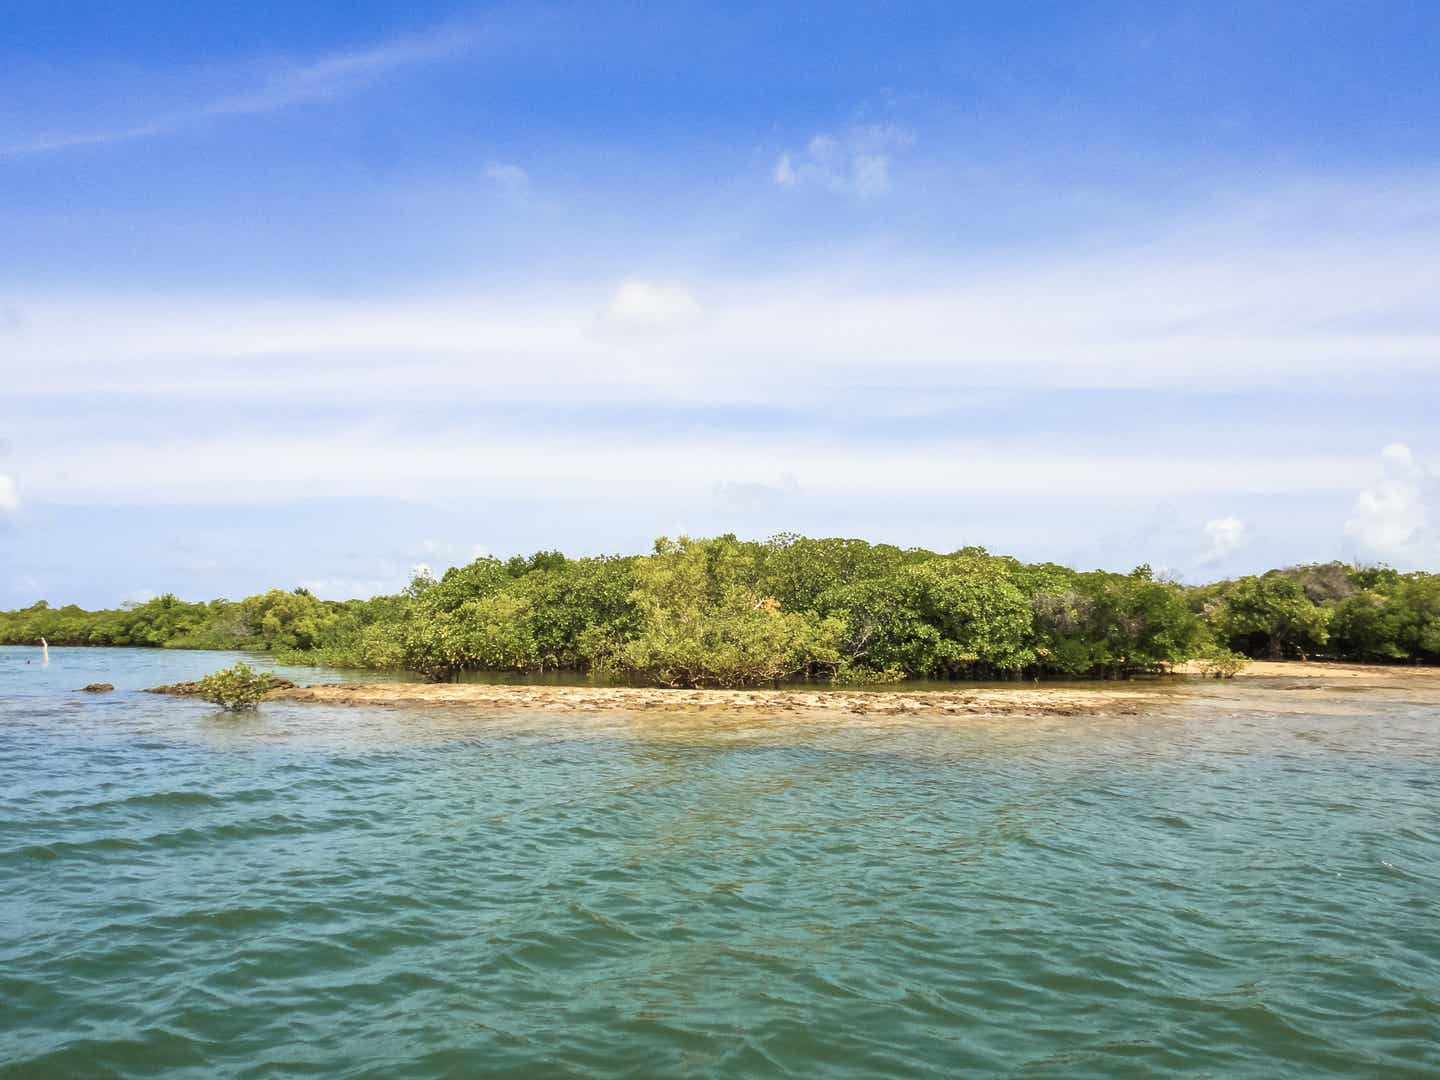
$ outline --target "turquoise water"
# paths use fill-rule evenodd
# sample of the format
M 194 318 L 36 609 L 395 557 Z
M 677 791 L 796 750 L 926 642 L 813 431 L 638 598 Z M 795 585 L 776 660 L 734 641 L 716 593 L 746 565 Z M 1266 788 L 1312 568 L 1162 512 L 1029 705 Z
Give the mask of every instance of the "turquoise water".
M 237 720 L 196 702 L 137 694 L 138 687 L 195 676 L 233 661 L 227 654 L 55 649 L 46 668 L 31 649 L 0 649 L 0 1077 L 146 1076 L 547 1077 L 1295 1076 L 1440 1077 L 1440 705 L 1416 690 L 1288 690 L 1282 681 L 1195 685 L 1133 715 L 873 722 L 606 715 L 505 717 L 275 704 Z M 97 679 L 120 688 L 101 698 L 72 692 Z

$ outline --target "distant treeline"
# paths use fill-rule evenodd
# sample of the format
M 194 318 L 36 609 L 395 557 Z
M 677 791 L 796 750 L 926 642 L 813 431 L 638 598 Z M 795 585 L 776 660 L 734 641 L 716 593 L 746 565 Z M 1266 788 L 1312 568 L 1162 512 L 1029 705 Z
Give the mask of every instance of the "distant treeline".
M 418 575 L 401 594 L 339 603 L 279 589 L 238 601 L 187 603 L 170 595 L 109 611 L 37 605 L 0 615 L 0 644 L 115 645 L 268 650 L 290 661 L 373 669 L 404 669 L 443 681 L 464 670 L 535 672 L 564 670 L 666 686 L 740 686 L 803 678 L 863 682 L 911 678 L 1126 677 L 1197 659 L 1216 673 L 1232 673 L 1244 657 L 1440 663 L 1440 575 L 1331 563 L 1287 568 L 1202 586 L 1184 586 L 1156 576 L 1147 565 L 1125 574 L 1025 563 L 969 547 L 949 554 L 841 539 L 810 539 L 786 534 L 760 544 L 729 537 L 657 541 L 651 555 L 571 559 L 554 550 L 504 561 L 486 557 L 436 578 Z

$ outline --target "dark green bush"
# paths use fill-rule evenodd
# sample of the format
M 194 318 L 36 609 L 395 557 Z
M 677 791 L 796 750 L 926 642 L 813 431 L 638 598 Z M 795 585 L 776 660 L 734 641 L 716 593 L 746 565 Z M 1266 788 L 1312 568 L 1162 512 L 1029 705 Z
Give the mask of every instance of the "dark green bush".
M 1141 567 L 1127 574 L 1019 562 L 972 546 L 946 554 L 848 539 L 811 539 L 785 534 L 759 544 L 734 537 L 660 539 L 648 556 L 571 559 L 553 550 L 503 561 L 486 556 L 435 578 L 424 572 L 399 594 L 341 602 L 320 600 L 305 590 L 273 590 L 238 601 L 184 602 L 170 595 L 104 612 L 45 604 L 0 614 L 0 644 L 133 645 L 266 650 L 291 662 L 374 669 L 405 669 L 442 681 L 466 670 L 598 672 L 655 685 L 749 685 L 796 678 L 866 681 L 901 678 L 1131 677 L 1199 659 L 1206 670 L 1230 674 L 1242 658 L 1315 658 L 1440 664 L 1440 575 L 1333 563 L 1300 566 L 1199 586 L 1182 586 Z
M 210 674 L 199 680 L 196 688 L 198 696 L 207 701 L 219 705 L 228 710 L 237 711 L 255 708 L 259 702 L 279 681 L 270 673 L 257 673 L 247 664 L 240 662 L 231 668 Z

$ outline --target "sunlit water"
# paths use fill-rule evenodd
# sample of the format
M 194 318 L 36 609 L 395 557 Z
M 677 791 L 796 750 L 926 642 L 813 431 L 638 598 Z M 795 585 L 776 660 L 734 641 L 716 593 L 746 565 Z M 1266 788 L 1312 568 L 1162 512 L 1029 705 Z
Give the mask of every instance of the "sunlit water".
M 196 676 L 232 662 L 230 654 L 54 649 L 47 668 L 33 648 L 0 650 L 0 1076 L 914 1077 L 944 1075 L 1306 1077 L 1440 1076 L 1440 705 L 1414 689 L 1304 690 L 1254 681 L 1156 692 L 1153 709 L 1095 717 L 873 721 L 527 714 L 507 717 L 275 704 L 236 720 L 196 701 L 141 695 L 139 687 Z M 117 684 L 111 696 L 74 693 L 92 680 Z

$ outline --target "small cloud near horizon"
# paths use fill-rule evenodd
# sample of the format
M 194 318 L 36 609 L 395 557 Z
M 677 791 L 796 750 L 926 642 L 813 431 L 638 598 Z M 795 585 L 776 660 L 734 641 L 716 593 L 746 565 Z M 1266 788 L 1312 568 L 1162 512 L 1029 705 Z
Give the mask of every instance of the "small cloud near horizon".
M 718 502 L 728 508 L 741 511 L 752 511 L 780 506 L 793 502 L 803 494 L 801 486 L 794 475 L 787 473 L 776 484 L 736 481 L 717 483 L 714 488 L 714 494 Z
M 18 512 L 20 501 L 18 487 L 13 478 L 5 474 L 0 474 L 0 514 L 8 514 Z
M 689 289 L 679 284 L 635 279 L 628 279 L 620 284 L 611 297 L 605 312 L 606 319 L 610 324 L 633 329 L 651 329 L 675 326 L 690 322 L 701 314 L 702 307 Z
M 1403 563 L 1418 563 L 1435 557 L 1437 545 L 1431 510 L 1440 494 L 1440 480 L 1434 471 L 1418 460 L 1407 445 L 1393 442 L 1381 452 L 1381 478 L 1358 494 L 1351 516 L 1345 523 L 1345 536 L 1364 553 Z
M 320 599 L 341 601 L 353 599 L 369 599 L 377 596 L 398 594 L 408 582 L 391 578 L 368 578 L 326 577 L 300 580 L 298 585 Z
M 1208 547 L 1199 560 L 1200 565 L 1212 565 L 1222 561 L 1248 544 L 1250 540 L 1250 535 L 1247 525 L 1237 517 L 1225 517 L 1208 521 L 1202 528 L 1208 542 Z

